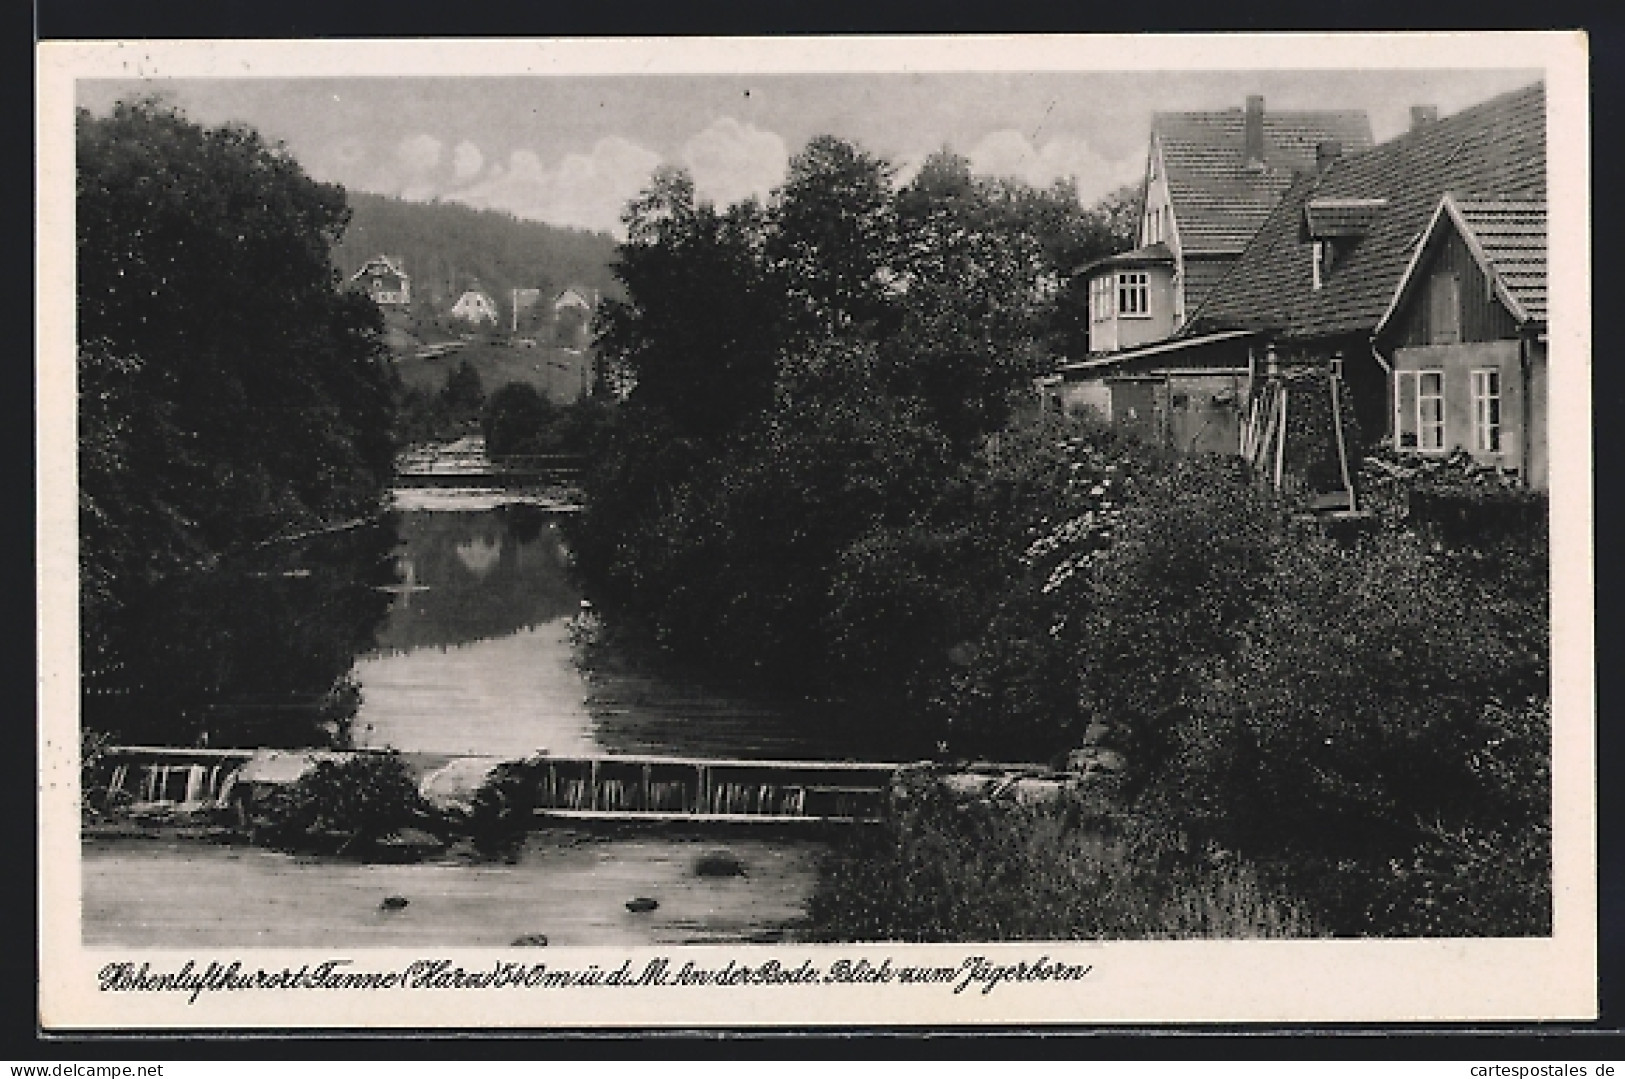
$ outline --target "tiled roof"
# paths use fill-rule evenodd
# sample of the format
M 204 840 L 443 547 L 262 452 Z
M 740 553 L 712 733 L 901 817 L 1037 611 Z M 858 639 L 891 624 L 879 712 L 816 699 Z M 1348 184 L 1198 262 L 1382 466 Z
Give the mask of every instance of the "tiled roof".
M 1239 253 L 1290 184 L 1295 173 L 1314 170 L 1317 146 L 1324 142 L 1339 142 L 1345 154 L 1365 150 L 1373 144 L 1367 114 L 1358 111 L 1268 112 L 1263 113 L 1264 165 L 1251 167 L 1244 161 L 1244 111 L 1237 108 L 1218 112 L 1157 113 L 1153 118 L 1152 133 L 1160 147 L 1182 249 L 1188 253 Z
M 1097 269 L 1109 266 L 1142 266 L 1172 263 L 1174 259 L 1173 252 L 1166 242 L 1158 242 L 1153 244 L 1105 257 L 1083 266 L 1078 272 L 1086 275 Z
M 1544 322 L 1547 316 L 1547 209 L 1544 201 L 1468 201 L 1456 203 L 1461 217 L 1491 264 L 1492 270 L 1530 320 Z
M 1226 274 L 1234 263 L 1234 258 L 1214 258 L 1186 257 L 1183 266 L 1183 277 L 1185 308 L 1186 312 L 1194 312 L 1205 298 Z
M 386 270 L 400 277 L 406 276 L 397 260 L 385 255 L 378 255 L 367 260 L 349 280 L 353 281 L 358 279 L 375 266 L 382 264 Z
M 1537 201 L 1545 199 L 1545 97 L 1543 85 L 1537 84 L 1503 95 L 1407 133 L 1366 152 L 1344 156 L 1318 177 L 1303 177 L 1292 185 L 1260 228 L 1233 269 L 1192 316 L 1192 327 L 1239 326 L 1278 329 L 1291 338 L 1370 332 L 1383 315 L 1438 202 L 1446 192 L 1463 201 Z M 1387 205 L 1376 214 L 1364 236 L 1350 244 L 1319 290 L 1312 288 L 1311 245 L 1302 232 L 1305 203 L 1310 197 L 1337 199 L 1382 198 Z

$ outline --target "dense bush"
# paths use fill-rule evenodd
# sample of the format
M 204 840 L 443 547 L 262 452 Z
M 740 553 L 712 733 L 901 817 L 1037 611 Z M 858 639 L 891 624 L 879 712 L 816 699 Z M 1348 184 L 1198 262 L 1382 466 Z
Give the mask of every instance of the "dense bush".
M 1217 937 L 1222 938 L 1303 937 L 1316 933 L 1303 906 L 1263 882 L 1253 868 L 1213 847 L 1174 859 L 1137 840 L 1133 832 L 1084 802 L 1029 808 L 1013 801 L 962 797 L 924 780 L 908 790 L 885 822 L 838 845 L 826 864 L 809 907 L 809 934 L 813 939 L 916 942 Z
M 428 813 L 412 774 L 396 752 L 359 754 L 341 758 L 320 760 L 295 782 L 274 792 L 257 806 L 269 838 L 279 845 L 298 850 L 309 849 L 365 854 L 375 850 L 378 844 L 408 827 L 423 825 Z

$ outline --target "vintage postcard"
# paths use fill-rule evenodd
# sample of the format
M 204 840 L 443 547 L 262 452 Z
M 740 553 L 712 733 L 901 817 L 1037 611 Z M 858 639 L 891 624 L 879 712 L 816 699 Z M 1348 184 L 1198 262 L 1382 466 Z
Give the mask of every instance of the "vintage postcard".
M 742 1027 L 1537 1022 L 1596 1017 L 1587 44 L 1580 33 L 549 40 L 55 42 L 39 45 L 38 256 L 41 1016 L 46 1029 Z

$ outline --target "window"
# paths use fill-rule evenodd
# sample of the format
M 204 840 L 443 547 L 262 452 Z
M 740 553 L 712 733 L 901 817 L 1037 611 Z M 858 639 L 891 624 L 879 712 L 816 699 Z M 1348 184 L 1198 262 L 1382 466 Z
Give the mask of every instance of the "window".
M 1113 315 L 1113 305 L 1114 279 L 1113 275 L 1107 274 L 1090 279 L 1090 313 L 1091 321 L 1098 322 L 1110 319 Z
M 1448 345 L 1461 343 L 1459 278 L 1456 274 L 1441 273 L 1429 278 L 1428 299 L 1429 343 L 1435 345 Z
M 1118 313 L 1126 317 L 1143 317 L 1149 315 L 1149 301 L 1148 274 L 1144 272 L 1122 272 L 1117 275 Z
M 1423 452 L 1439 452 L 1445 448 L 1444 393 L 1444 375 L 1438 370 L 1400 371 L 1395 373 L 1395 428 L 1397 449 Z
M 1499 372 L 1496 368 L 1471 371 L 1471 381 L 1473 408 L 1473 444 L 1475 451 L 1489 453 L 1501 453 L 1501 405 Z

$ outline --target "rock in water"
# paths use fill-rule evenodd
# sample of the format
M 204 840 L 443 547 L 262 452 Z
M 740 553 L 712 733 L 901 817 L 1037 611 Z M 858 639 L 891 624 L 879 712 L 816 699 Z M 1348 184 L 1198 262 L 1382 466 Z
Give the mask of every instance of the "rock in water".
M 380 905 L 380 909 L 387 911 L 397 911 L 406 907 L 410 901 L 406 898 L 401 896 L 389 896 L 384 899 Z
M 529 934 L 518 937 L 510 945 L 514 947 L 545 946 L 549 943 L 546 935 L 537 933 L 539 934 Z
M 625 905 L 627 910 L 634 913 L 640 913 L 649 912 L 657 909 L 659 905 L 657 901 L 651 898 L 641 897 L 628 901 Z
M 702 877 L 722 877 L 745 876 L 745 869 L 741 860 L 729 850 L 719 849 L 703 853 L 697 861 L 695 867 L 695 874 Z

